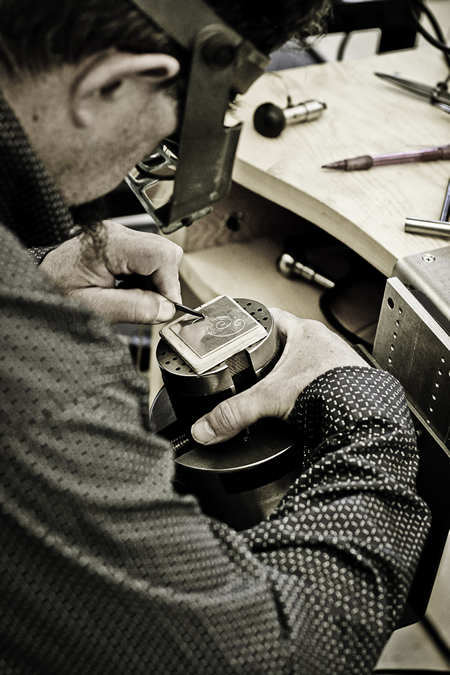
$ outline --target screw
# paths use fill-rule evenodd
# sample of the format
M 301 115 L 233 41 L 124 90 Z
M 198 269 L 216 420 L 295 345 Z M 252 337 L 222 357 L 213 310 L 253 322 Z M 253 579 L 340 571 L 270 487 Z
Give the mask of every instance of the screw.
M 212 35 L 204 45 L 202 49 L 202 56 L 207 64 L 214 68 L 221 69 L 231 66 L 237 55 L 237 51 L 234 45 L 230 44 L 222 35 Z

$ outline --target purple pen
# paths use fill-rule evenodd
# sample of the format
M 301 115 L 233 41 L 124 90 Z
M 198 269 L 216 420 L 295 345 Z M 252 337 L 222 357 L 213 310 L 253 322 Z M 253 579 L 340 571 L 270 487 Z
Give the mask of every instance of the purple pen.
M 418 150 L 395 153 L 373 156 L 367 155 L 346 159 L 331 163 L 322 166 L 322 168 L 341 170 L 346 171 L 367 170 L 373 167 L 397 164 L 432 161 L 450 159 L 450 145 L 435 147 Z

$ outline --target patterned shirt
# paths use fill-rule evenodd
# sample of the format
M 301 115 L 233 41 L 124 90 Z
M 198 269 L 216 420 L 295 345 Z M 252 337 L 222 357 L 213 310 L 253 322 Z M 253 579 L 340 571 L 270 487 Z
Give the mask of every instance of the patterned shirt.
M 369 673 L 400 615 L 428 527 L 428 510 L 414 491 L 417 460 L 415 437 L 401 387 L 388 373 L 357 367 L 337 368 L 316 379 L 300 396 L 290 417 L 304 448 L 303 471 L 270 518 L 241 533 L 203 514 L 194 496 L 177 494 L 172 485 L 173 463 L 170 447 L 149 428 L 147 383 L 134 369 L 128 352 L 105 322 L 60 292 L 34 262 L 26 247 L 52 246 L 63 240 L 73 224 L 65 204 L 35 155 L 11 110 L 0 100 L 1 183 L 0 188 L 0 313 L 1 424 L 0 487 L 0 672 L 4 675 L 173 675 L 262 674 L 345 675 Z

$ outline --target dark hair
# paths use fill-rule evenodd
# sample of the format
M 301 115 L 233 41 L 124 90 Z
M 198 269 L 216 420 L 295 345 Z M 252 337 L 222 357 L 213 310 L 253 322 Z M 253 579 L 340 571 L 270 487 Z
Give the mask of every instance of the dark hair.
M 329 0 L 259 0 L 255 2 L 248 0 L 207 0 L 208 4 L 231 26 L 244 37 L 250 41 L 261 51 L 267 55 L 283 45 L 289 38 L 294 37 L 304 46 L 307 37 L 320 35 L 324 30 L 326 20 L 331 10 L 331 4 Z
M 122 51 L 168 53 L 183 61 L 183 50 L 169 37 L 146 17 L 128 0 L 0 0 L 0 58 L 12 76 L 22 71 L 37 72 L 66 63 L 78 63 L 82 58 L 112 47 Z M 260 0 L 256 3 L 245 0 L 207 0 L 216 12 L 245 38 L 250 40 L 259 49 L 268 54 L 294 35 L 302 39 L 307 35 L 319 33 L 328 10 L 329 0 Z M 180 0 L 180 12 L 184 1 Z

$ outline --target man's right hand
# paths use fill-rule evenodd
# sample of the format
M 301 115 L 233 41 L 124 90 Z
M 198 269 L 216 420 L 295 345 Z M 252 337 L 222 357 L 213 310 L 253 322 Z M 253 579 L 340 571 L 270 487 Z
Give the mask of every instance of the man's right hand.
M 345 341 L 318 321 L 300 319 L 289 313 L 278 309 L 270 309 L 284 345 L 282 355 L 272 371 L 253 387 L 222 402 L 214 410 L 197 421 L 192 428 L 192 435 L 197 442 L 208 445 L 228 440 L 245 428 L 263 417 L 276 417 L 287 420 L 299 395 L 309 383 L 328 370 L 341 366 L 369 366 Z
M 80 236 L 70 239 L 48 253 L 41 264 L 41 268 L 60 288 L 64 293 L 84 303 L 91 309 L 111 322 L 150 323 L 160 323 L 170 320 L 175 314 L 174 302 L 182 302 L 178 272 L 183 253 L 180 247 L 160 235 L 137 232 L 112 221 L 104 221 L 100 244 L 104 246 L 100 254 L 96 252 L 93 243 L 86 237 Z M 154 290 L 142 290 L 138 288 L 116 288 L 116 277 L 133 274 L 145 276 Z

